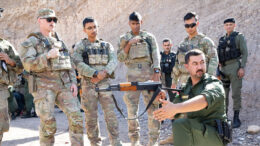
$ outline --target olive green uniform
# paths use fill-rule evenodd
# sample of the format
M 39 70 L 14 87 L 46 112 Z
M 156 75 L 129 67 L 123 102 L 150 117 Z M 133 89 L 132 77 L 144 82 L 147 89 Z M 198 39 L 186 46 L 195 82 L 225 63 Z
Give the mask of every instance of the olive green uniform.
M 119 138 L 119 134 L 118 123 L 116 115 L 114 111 L 115 106 L 113 100 L 112 96 L 112 92 L 97 93 L 95 90 L 96 87 L 108 87 L 109 83 L 109 78 L 113 77 L 114 72 L 117 65 L 117 61 L 115 52 L 113 46 L 109 43 L 98 39 L 92 44 L 87 38 L 83 39 L 75 45 L 75 50 L 73 56 L 74 62 L 77 68 L 78 72 L 82 78 L 81 81 L 82 94 L 81 99 L 81 104 L 83 109 L 85 113 L 85 117 L 87 134 L 92 146 L 96 146 L 101 145 L 101 139 L 99 134 L 98 113 L 98 101 L 101 105 L 104 113 L 105 120 L 110 142 L 112 146 L 120 146 L 121 144 Z M 92 83 L 91 80 L 93 76 L 96 71 L 101 71 L 106 70 L 108 76 L 104 79 L 96 84 Z
M 195 112 L 191 112 L 187 113 L 187 118 L 183 119 L 178 119 L 173 122 L 173 128 L 174 146 L 216 146 L 220 146 L 224 145 L 222 141 L 217 132 L 215 120 L 218 119 L 222 121 L 227 121 L 225 110 L 225 96 L 224 89 L 222 83 L 218 79 L 213 76 L 206 74 L 204 74 L 201 79 L 197 84 L 193 86 L 190 77 L 186 84 L 183 88 L 183 92 L 178 96 L 176 97 L 174 103 L 178 103 L 186 101 L 198 95 L 203 95 L 206 99 L 208 106 L 204 109 Z
M 8 131 L 9 129 L 9 120 L 8 107 L 8 103 L 7 99 L 10 95 L 9 91 L 8 90 L 8 85 L 13 84 L 18 76 L 16 75 L 22 72 L 22 64 L 19 57 L 14 48 L 9 42 L 1 38 L 0 39 L 0 52 L 2 52 L 6 53 L 9 57 L 10 59 L 14 60 L 16 64 L 15 67 L 10 66 L 9 64 L 5 64 L 7 71 L 4 68 L 1 60 L 0 69 L 0 144 L 1 146 L 2 136 L 3 138 L 3 133 Z
M 245 68 L 247 60 L 248 55 L 248 51 L 246 42 L 245 38 L 243 34 L 239 33 L 235 38 L 235 41 L 236 49 L 239 49 L 241 54 L 241 58 L 240 56 L 239 58 L 226 61 L 222 66 L 221 64 L 220 71 L 225 75 L 221 77 L 221 79 L 223 83 L 226 95 L 226 104 L 228 109 L 229 101 L 229 96 L 230 86 L 231 84 L 232 92 L 233 106 L 233 110 L 236 111 L 241 109 L 241 93 L 242 83 L 242 79 L 239 78 L 237 73 L 238 73 L 239 68 Z M 236 32 L 233 32 L 229 35 L 233 35 L 231 34 Z M 228 37 L 226 34 L 224 37 Z
M 139 35 L 135 36 L 132 32 L 128 32 L 120 37 L 119 47 L 118 52 L 118 59 L 120 62 L 124 62 L 127 67 L 127 81 L 130 82 L 137 82 L 135 81 L 141 82 L 145 81 L 150 80 L 154 72 L 155 67 L 156 68 L 160 69 L 160 56 L 159 52 L 158 45 L 154 36 L 149 33 L 144 31 L 140 31 Z M 152 92 L 150 93 L 147 91 L 129 91 L 124 94 L 124 101 L 126 104 L 129 118 L 133 118 L 137 116 L 140 94 L 142 93 L 145 105 L 147 105 L 150 100 L 152 96 Z M 156 142 L 159 136 L 160 122 L 154 119 L 152 114 L 154 110 L 158 109 L 159 105 L 156 101 L 150 107 L 147 112 L 148 112 L 148 118 L 149 140 L 149 145 L 154 145 Z M 138 119 L 134 120 L 128 120 L 128 135 L 132 143 L 139 141 L 139 131 L 140 129 Z M 124 52 L 124 48 L 130 39 L 134 38 L 134 36 L 142 40 L 137 43 L 132 45 L 128 53 L 128 54 Z

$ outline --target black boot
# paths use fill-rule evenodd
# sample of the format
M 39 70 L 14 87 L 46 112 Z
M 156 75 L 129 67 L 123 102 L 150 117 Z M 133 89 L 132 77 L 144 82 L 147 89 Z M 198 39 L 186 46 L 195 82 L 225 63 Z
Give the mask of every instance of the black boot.
M 25 112 L 27 113 L 20 118 L 31 118 L 31 113 L 29 112 Z
M 231 127 L 236 128 L 240 127 L 241 123 L 241 122 L 239 118 L 239 110 L 235 111 L 234 112 L 233 125 L 233 126 Z
M 38 117 L 35 111 L 34 113 L 33 111 L 32 116 L 33 117 Z
M 11 113 L 11 119 L 14 120 L 16 119 L 16 117 L 15 113 Z

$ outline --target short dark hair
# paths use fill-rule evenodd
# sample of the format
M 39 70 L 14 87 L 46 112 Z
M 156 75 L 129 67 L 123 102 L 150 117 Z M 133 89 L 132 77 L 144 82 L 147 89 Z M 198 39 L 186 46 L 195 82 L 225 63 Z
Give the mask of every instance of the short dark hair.
M 164 38 L 163 41 L 163 43 L 168 42 L 172 43 L 170 42 L 172 41 L 168 38 Z
M 92 17 L 86 17 L 83 21 L 83 26 L 84 28 L 86 23 L 96 22 L 96 20 Z
M 205 55 L 202 51 L 197 49 L 192 49 L 194 50 L 191 50 L 186 53 L 185 54 L 185 64 L 188 64 L 191 56 L 195 56 L 204 55 L 205 57 Z
M 188 12 L 184 17 L 184 21 L 191 19 L 194 17 L 197 22 L 198 18 L 198 15 L 194 12 Z
M 142 20 L 142 16 L 139 14 L 141 13 L 139 13 L 135 11 L 133 12 L 129 15 L 129 20 L 132 21 L 141 21 Z

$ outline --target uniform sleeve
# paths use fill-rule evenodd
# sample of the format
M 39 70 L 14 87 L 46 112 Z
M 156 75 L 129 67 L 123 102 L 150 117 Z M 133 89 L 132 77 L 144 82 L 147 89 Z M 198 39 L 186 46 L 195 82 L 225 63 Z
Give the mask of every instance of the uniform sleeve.
M 125 53 L 124 50 L 125 47 L 128 42 L 123 36 L 121 36 L 119 41 L 118 46 L 117 57 L 118 61 L 123 62 L 125 62 L 128 57 L 128 54 Z
M 87 77 L 93 77 L 94 74 L 96 70 L 85 63 L 84 63 L 83 59 L 82 54 L 84 50 L 84 47 L 82 43 L 80 42 L 75 45 L 75 50 L 73 54 L 73 62 L 75 63 L 77 70 L 78 71 L 80 75 Z
M 208 104 L 207 108 L 209 108 L 213 106 L 217 103 L 221 102 L 221 101 L 225 100 L 225 95 L 223 85 L 218 81 L 217 81 L 206 85 L 204 90 L 201 92 L 201 96 L 202 95 L 205 97 Z
M 239 36 L 239 47 L 242 57 L 241 66 L 243 69 L 246 65 L 248 54 L 247 44 L 245 38 L 241 33 Z
M 151 44 L 152 54 L 153 64 L 153 68 L 157 68 L 160 69 L 160 54 L 158 45 L 156 39 L 153 35 L 150 36 L 151 42 L 150 46 Z
M 25 70 L 29 72 L 31 71 L 34 72 L 41 72 L 45 70 L 48 66 L 48 62 L 47 57 L 46 58 L 47 53 L 45 53 L 38 55 L 37 54 L 35 46 L 36 42 L 38 41 L 36 37 L 31 37 L 21 44 L 22 48 L 19 51 L 19 52 L 21 59 L 23 65 Z
M 117 65 L 117 59 L 114 49 L 112 45 L 108 43 L 109 45 L 109 59 L 108 63 L 105 68 L 105 69 L 108 73 L 110 75 L 113 73 Z
M 208 61 L 207 68 L 207 73 L 211 75 L 215 75 L 216 73 L 217 68 L 218 64 L 218 57 L 216 47 L 213 41 L 210 39 L 206 37 L 204 41 L 205 41 L 204 49 L 206 57 Z
M 71 80 L 73 84 L 77 85 L 76 73 L 74 68 L 73 68 L 69 71 L 69 75 Z
M 18 74 L 22 73 L 23 69 L 23 66 L 19 56 L 18 55 L 18 54 L 13 46 L 9 43 L 8 55 L 13 61 L 14 59 L 14 61 L 16 65 L 13 67 L 9 65 L 8 64 L 8 69 L 9 67 L 12 71 L 13 70 Z

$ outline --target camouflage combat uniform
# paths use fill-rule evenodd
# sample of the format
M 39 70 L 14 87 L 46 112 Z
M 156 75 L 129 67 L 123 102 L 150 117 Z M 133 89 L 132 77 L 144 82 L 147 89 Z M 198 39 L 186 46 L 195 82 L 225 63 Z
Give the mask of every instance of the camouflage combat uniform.
M 154 36 L 149 33 L 141 30 L 138 36 L 134 36 L 132 32 L 128 32 L 120 37 L 119 47 L 118 54 L 118 59 L 120 62 L 124 62 L 128 69 L 127 74 L 127 81 L 131 82 L 136 81 L 142 82 L 145 81 L 150 80 L 154 72 L 154 68 L 160 69 L 160 56 L 159 52 L 158 45 Z M 150 100 L 153 93 L 146 91 L 130 91 L 125 93 L 124 100 L 126 104 L 128 112 L 128 117 L 133 118 L 137 116 L 139 101 L 140 94 L 142 93 L 145 105 L 147 105 Z M 149 144 L 152 145 L 156 142 L 159 136 L 160 123 L 153 118 L 152 112 L 157 109 L 158 109 L 159 105 L 156 101 L 148 110 L 148 118 L 149 140 Z M 140 129 L 138 120 L 128 120 L 128 130 L 129 130 L 128 134 L 130 139 L 132 143 L 134 143 L 139 140 L 140 133 L 139 132 Z M 128 54 L 124 53 L 124 48 L 130 39 L 135 38 L 133 37 L 137 37 L 141 38 L 141 41 L 135 44 L 132 44 Z
M 9 57 L 10 59 L 14 60 L 16 64 L 15 67 L 13 67 L 5 63 L 2 62 L 4 61 L 0 61 L 1 65 L 0 63 L 0 146 L 1 144 L 2 139 L 3 135 L 3 132 L 7 132 L 9 129 L 9 120 L 8 107 L 8 103 L 7 99 L 10 95 L 8 89 L 8 85 L 13 84 L 18 76 L 16 75 L 22 72 L 22 64 L 19 58 L 19 57 L 14 49 L 14 47 L 7 41 L 0 38 L 0 52 L 2 52 L 6 53 Z M 6 70 L 5 71 L 5 66 L 8 69 Z
M 77 68 L 78 72 L 82 78 L 81 81 L 82 94 L 81 99 L 81 104 L 86 116 L 86 126 L 87 134 L 92 146 L 101 145 L 101 139 L 99 134 L 98 117 L 98 102 L 100 102 L 103 110 L 109 137 L 111 145 L 116 146 L 121 145 L 119 138 L 118 122 L 114 110 L 115 106 L 113 102 L 112 96 L 112 92 L 101 92 L 99 93 L 95 91 L 95 87 L 108 87 L 109 83 L 109 78 L 113 76 L 114 71 L 117 65 L 117 61 L 113 46 L 109 43 L 98 39 L 92 43 L 86 38 L 78 42 L 75 46 L 75 50 L 73 56 L 74 62 Z M 106 70 L 108 74 L 106 78 L 96 84 L 92 83 L 91 80 L 93 76 L 96 71 L 101 71 Z
M 189 74 L 185 67 L 184 68 L 185 60 L 185 53 L 193 49 L 198 49 L 205 53 L 207 68 L 207 73 L 211 75 L 215 75 L 218 64 L 218 60 L 217 51 L 213 41 L 211 39 L 200 33 L 194 37 L 191 39 L 188 38 L 190 37 L 186 37 L 183 42 L 181 42 L 179 46 L 177 51 L 177 55 L 176 59 L 175 66 L 173 69 L 172 76 L 172 83 L 176 85 L 178 87 L 176 88 L 181 87 L 182 84 L 186 82 L 189 76 Z
M 80 112 L 80 106 L 79 102 L 77 98 L 73 96 L 70 88 L 72 84 L 77 84 L 76 80 L 75 71 L 72 67 L 68 50 L 62 41 L 58 41 L 55 37 L 45 37 L 39 32 L 29 35 L 28 39 L 21 44 L 22 46 L 20 53 L 21 59 L 23 64 L 26 71 L 32 74 L 29 78 L 28 82 L 29 84 L 29 90 L 32 94 L 34 98 L 35 107 L 37 115 L 40 117 L 40 142 L 41 146 L 46 146 L 54 144 L 54 135 L 56 131 L 56 121 L 54 115 L 54 109 L 55 103 L 65 113 L 69 121 L 69 131 L 70 135 L 71 145 L 83 145 L 83 120 L 82 116 Z M 51 48 L 58 48 L 62 50 L 59 57 L 54 59 L 47 59 L 46 55 Z M 48 42 L 48 46 L 46 42 Z

